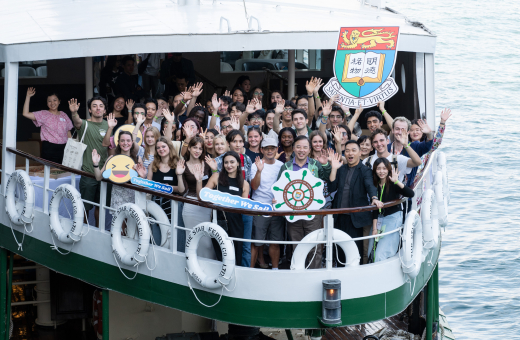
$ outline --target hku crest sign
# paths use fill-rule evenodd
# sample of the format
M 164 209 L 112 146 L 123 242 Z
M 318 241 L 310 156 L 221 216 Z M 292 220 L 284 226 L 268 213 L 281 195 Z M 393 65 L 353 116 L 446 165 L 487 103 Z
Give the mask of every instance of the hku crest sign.
M 390 77 L 395 65 L 399 35 L 399 27 L 341 27 L 334 62 L 334 69 L 335 77 L 331 78 L 324 88 L 325 93 L 329 98 L 338 93 L 338 102 L 348 107 L 357 108 L 360 104 L 365 108 L 375 106 L 380 101 L 385 101 L 397 93 L 398 89 L 394 79 Z

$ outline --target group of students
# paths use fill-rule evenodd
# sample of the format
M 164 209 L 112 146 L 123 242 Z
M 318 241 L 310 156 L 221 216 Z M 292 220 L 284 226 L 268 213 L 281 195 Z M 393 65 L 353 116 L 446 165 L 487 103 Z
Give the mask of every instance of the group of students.
M 393 118 L 385 109 L 384 102 L 378 103 L 378 108 L 364 113 L 369 132 L 362 134 L 358 121 L 364 108 L 358 107 L 352 115 L 347 108 L 335 103 L 338 98 L 320 99 L 321 78 L 311 78 L 306 85 L 307 94 L 287 101 L 281 91 L 272 91 L 269 100 L 264 100 L 263 88 L 250 86 L 249 77 L 241 76 L 234 89 L 219 98 L 215 93 L 207 103 L 199 103 L 198 98 L 203 91 L 201 83 L 197 83 L 175 96 L 172 107 L 164 98 L 146 99 L 143 103 L 116 96 L 111 112 L 107 114 L 107 103 L 104 97 L 94 97 L 87 102 L 90 119 L 80 119 L 78 112 L 80 105 L 75 98 L 68 101 L 72 120 L 58 109 L 59 99 L 54 93 L 47 98 L 48 110 L 29 112 L 29 103 L 36 90 L 28 88 L 23 114 L 41 128 L 42 157 L 61 164 L 63 149 L 73 127 L 86 145 L 82 169 L 96 178 L 82 176 L 79 184 L 82 199 L 99 203 L 100 182 L 108 157 L 121 154 L 131 157 L 136 164 L 135 169 L 140 177 L 173 186 L 175 194 L 197 199 L 200 191 L 204 187 L 270 204 L 276 203 L 271 188 L 285 170 L 296 171 L 305 168 L 324 182 L 325 208 L 348 208 L 376 205 L 375 211 L 334 215 L 334 226 L 354 238 L 392 231 L 401 226 L 406 209 L 400 204 L 385 208 L 383 204 L 401 197 L 414 197 L 413 186 L 429 156 L 441 143 L 446 121 L 451 115 L 449 110 L 442 111 L 440 125 L 435 134 L 423 119 L 411 121 L 404 117 Z M 263 253 L 266 245 L 273 270 L 278 269 L 282 252 L 290 256 L 290 247 L 283 248 L 268 241 L 299 241 L 308 234 L 323 227 L 323 217 L 316 215 L 313 219 L 290 222 L 283 217 L 252 216 L 218 211 L 218 219 L 231 237 L 251 239 L 253 243 L 235 242 L 236 265 L 269 268 Z M 393 233 L 380 238 L 375 248 L 372 241 L 356 241 L 362 263 L 381 261 L 396 254 L 399 246 L 399 233 Z M 212 221 L 212 209 L 187 203 L 179 205 L 179 225 L 190 229 L 202 222 Z M 135 200 L 133 190 L 112 185 L 109 194 L 112 209 Z M 218 259 L 221 255 L 210 239 L 203 238 L 198 249 L 199 256 Z M 309 268 L 322 268 L 323 244 L 308 256 Z M 152 197 L 171 219 L 170 201 L 159 197 Z M 339 266 L 346 262 L 345 255 L 339 247 L 333 261 Z M 133 131 L 120 131 L 116 137 L 112 134 L 123 124 L 134 124 Z M 156 243 L 160 244 L 160 231 L 157 226 L 151 229 Z M 178 236 L 178 250 L 184 250 L 185 232 Z M 390 135 L 382 128 L 385 121 L 390 128 Z M 141 147 L 137 142 L 140 130 L 143 138 Z M 85 210 L 90 210 L 93 206 L 85 202 Z

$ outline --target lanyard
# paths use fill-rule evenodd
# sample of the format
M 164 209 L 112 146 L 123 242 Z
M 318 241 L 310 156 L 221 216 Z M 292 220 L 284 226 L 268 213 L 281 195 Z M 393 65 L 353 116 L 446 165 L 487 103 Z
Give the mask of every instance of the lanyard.
M 383 184 L 380 197 L 380 201 L 382 202 L 382 198 L 384 190 L 384 188 L 386 184 L 387 183 Z M 379 209 L 380 214 L 381 213 L 381 209 Z

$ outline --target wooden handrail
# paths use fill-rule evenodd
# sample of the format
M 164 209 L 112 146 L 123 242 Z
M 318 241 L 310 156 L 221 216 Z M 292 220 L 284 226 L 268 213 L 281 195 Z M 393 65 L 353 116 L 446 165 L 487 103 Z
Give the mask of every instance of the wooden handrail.
M 311 210 L 299 211 L 260 211 L 236 208 L 232 208 L 216 205 L 198 200 L 171 194 L 162 193 L 139 186 L 128 183 L 118 184 L 112 184 L 172 200 L 218 210 L 222 210 L 231 213 L 235 213 L 249 215 L 280 216 L 295 215 L 317 215 L 344 214 L 369 211 L 377 209 L 377 207 L 373 205 L 361 207 L 334 209 Z M 13 148 L 7 147 L 7 151 L 42 164 L 46 165 L 81 176 L 89 177 L 95 179 L 94 175 L 83 171 L 71 168 L 40 158 L 19 150 Z M 406 201 L 407 198 L 402 198 L 384 203 L 384 208 L 391 207 Z M 101 180 L 109 183 L 113 183 L 105 178 Z

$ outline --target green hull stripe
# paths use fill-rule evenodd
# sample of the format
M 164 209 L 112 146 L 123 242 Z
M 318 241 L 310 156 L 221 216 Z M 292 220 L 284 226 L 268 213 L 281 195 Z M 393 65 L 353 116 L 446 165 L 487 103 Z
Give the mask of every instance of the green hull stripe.
M 63 256 L 52 250 L 48 244 L 26 234 L 23 244 L 23 251 L 19 251 L 9 228 L 0 223 L 0 246 L 24 257 L 58 272 L 77 278 L 96 286 L 112 290 L 144 300 L 212 319 L 237 324 L 276 328 L 321 328 L 317 318 L 321 316 L 321 302 L 286 302 L 247 300 L 223 296 L 219 304 L 212 308 L 205 307 L 198 303 L 188 287 L 140 274 L 133 280 L 125 279 L 117 267 L 74 253 Z M 397 314 L 405 309 L 427 282 L 434 267 L 423 264 L 421 271 L 417 277 L 413 297 L 410 292 L 410 283 L 389 292 L 368 297 L 342 300 L 342 326 L 366 323 L 382 319 Z M 219 294 L 196 290 L 199 299 L 206 304 L 213 304 L 218 300 Z M 15 231 L 17 237 L 20 241 L 22 236 L 21 232 Z M 436 264 L 438 249 L 434 256 Z M 127 275 L 134 274 L 127 271 Z M 186 275 L 183 271 L 180 275 Z

